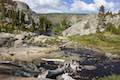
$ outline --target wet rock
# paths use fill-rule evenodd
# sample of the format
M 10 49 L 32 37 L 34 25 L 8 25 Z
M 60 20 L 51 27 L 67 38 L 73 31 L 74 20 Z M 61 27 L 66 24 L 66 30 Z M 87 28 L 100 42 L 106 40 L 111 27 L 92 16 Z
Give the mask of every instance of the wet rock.
M 64 79 L 62 80 L 76 80 L 74 79 L 70 76 L 68 75 L 70 74 L 66 73 L 61 76 L 62 79 L 60 80 Z
M 38 70 L 33 69 L 33 67 L 36 67 L 34 65 L 28 64 L 29 63 L 24 64 L 21 62 L 15 63 L 17 62 L 8 62 L 4 61 L 6 62 L 0 62 L 0 70 L 1 72 L 0 73 L 3 74 L 7 74 L 15 76 L 26 77 L 32 77 L 38 74 Z
M 109 58 L 120 58 L 120 56 L 116 54 L 109 53 L 105 53 L 105 55 Z
M 96 66 L 92 65 L 85 65 L 81 66 L 81 69 L 90 70 L 96 70 L 98 68 Z
M 76 72 L 81 69 L 79 68 L 80 66 L 78 62 L 76 61 L 71 61 L 70 64 L 70 68 L 71 68 L 73 72 Z

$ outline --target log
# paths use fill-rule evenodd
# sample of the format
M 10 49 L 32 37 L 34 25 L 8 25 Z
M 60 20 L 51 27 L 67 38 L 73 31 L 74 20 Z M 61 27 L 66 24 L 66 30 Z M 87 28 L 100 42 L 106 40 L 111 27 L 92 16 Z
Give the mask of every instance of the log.
M 49 61 L 58 62 L 65 62 L 65 60 L 61 59 L 50 59 L 42 58 L 41 60 L 45 61 Z
M 67 69 L 69 67 L 69 63 L 67 63 L 61 68 L 59 68 L 55 70 L 48 70 L 48 72 L 46 76 L 46 78 L 55 79 L 56 79 L 56 77 L 64 73 L 65 69 Z

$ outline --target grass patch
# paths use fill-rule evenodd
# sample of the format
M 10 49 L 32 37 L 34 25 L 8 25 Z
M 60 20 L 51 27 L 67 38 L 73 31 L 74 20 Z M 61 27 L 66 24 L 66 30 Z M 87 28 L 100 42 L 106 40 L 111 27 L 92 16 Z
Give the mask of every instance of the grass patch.
M 45 42 L 45 44 L 50 45 L 58 45 L 62 42 L 61 41 L 58 37 L 53 37 L 55 38 L 47 39 Z
M 103 77 L 105 78 L 101 78 L 98 80 L 120 80 L 120 75 L 111 75 L 113 76 Z
M 93 34 L 84 36 L 77 35 L 71 36 L 69 36 L 69 38 L 72 42 L 73 41 L 77 42 L 83 45 L 84 46 L 92 48 L 101 50 L 103 52 L 115 53 L 120 55 L 120 35 L 113 34 L 106 32 L 102 33 Z

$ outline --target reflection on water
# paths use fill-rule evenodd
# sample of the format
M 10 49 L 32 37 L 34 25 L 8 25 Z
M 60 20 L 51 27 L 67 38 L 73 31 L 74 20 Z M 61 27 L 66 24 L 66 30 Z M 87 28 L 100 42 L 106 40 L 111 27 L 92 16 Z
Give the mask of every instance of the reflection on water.
M 85 57 L 86 58 L 85 60 L 81 62 L 82 61 L 78 61 L 81 66 L 87 66 L 85 65 L 90 66 L 94 66 L 98 68 L 91 70 L 87 69 L 83 69 L 75 75 L 73 77 L 77 79 L 78 80 L 91 80 L 95 78 L 95 79 L 101 77 L 108 76 L 114 74 L 120 74 L 120 59 L 109 59 L 109 58 L 102 55 L 99 55 L 100 53 L 87 49 L 69 49 L 67 48 L 65 49 L 66 48 L 62 49 L 65 53 L 65 54 L 69 55 L 71 54 L 75 55 L 73 54 L 77 54 L 81 57 Z

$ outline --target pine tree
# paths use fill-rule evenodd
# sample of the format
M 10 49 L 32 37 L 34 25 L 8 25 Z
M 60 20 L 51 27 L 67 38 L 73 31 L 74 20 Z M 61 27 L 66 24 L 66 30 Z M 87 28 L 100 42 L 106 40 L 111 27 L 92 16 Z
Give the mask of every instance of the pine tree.
M 4 0 L 0 0 L 0 9 L 1 15 L 0 16 L 0 20 L 3 20 L 5 17 L 5 9 L 4 4 Z
M 46 22 L 46 27 L 45 32 L 46 32 L 50 29 L 52 29 L 52 22 L 51 21 L 47 19 Z
M 99 23 L 98 24 L 99 28 L 105 28 L 106 23 L 105 25 L 106 18 L 105 20 L 106 15 L 105 12 L 105 7 L 102 5 L 101 4 L 99 11 L 98 17 L 99 19 Z
M 20 11 L 19 10 L 16 12 L 16 16 L 17 24 L 20 25 Z
M 120 11 L 119 9 L 118 14 L 120 17 Z
M 48 32 L 48 30 L 52 28 L 51 25 L 52 27 L 52 22 L 49 20 L 48 20 L 46 16 L 41 16 L 43 17 L 39 17 L 39 31 L 43 34 Z
M 21 23 L 24 24 L 25 22 L 25 15 L 23 11 L 21 13 Z
M 40 23 L 39 27 L 39 31 L 43 34 L 45 32 L 46 28 L 46 17 L 40 17 L 39 20 L 39 25 Z
M 32 21 L 32 24 L 31 31 L 34 32 L 36 31 L 34 19 L 30 20 Z
M 105 7 L 102 5 L 101 5 L 99 10 L 99 14 L 105 14 Z
M 63 19 L 60 24 L 61 24 L 61 26 L 64 30 L 68 28 L 70 26 L 70 22 L 65 18 L 63 18 Z
M 17 14 L 15 10 L 13 8 L 12 13 L 12 15 L 13 25 L 17 26 Z

